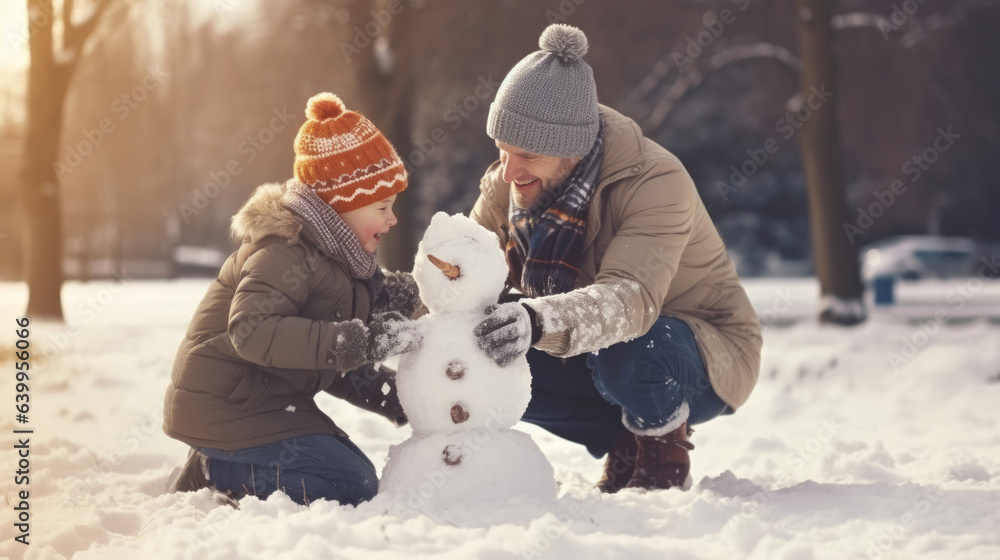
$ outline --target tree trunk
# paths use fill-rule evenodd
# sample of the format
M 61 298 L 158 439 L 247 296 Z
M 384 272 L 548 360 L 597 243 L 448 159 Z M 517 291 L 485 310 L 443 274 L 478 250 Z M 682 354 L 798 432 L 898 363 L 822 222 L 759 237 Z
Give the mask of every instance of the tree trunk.
M 26 313 L 33 318 L 63 319 L 60 291 L 63 279 L 61 209 L 58 178 L 52 163 L 58 160 L 58 149 L 68 75 L 54 60 L 52 41 L 52 17 L 46 17 L 43 24 L 35 28 L 29 39 L 30 65 L 28 76 L 27 125 L 22 188 L 23 215 L 25 220 L 24 256 L 26 276 L 29 289 L 29 299 Z M 28 13 L 52 14 L 52 0 L 28 0 Z
M 61 300 L 63 245 L 59 177 L 56 171 L 65 100 L 69 84 L 84 45 L 103 13 L 113 0 L 101 1 L 86 21 L 75 25 L 72 21 L 74 0 L 63 0 L 61 19 L 63 39 L 60 43 L 64 60 L 56 61 L 53 44 L 53 25 L 55 16 L 51 0 L 27 0 L 28 15 L 32 31 L 29 37 L 30 64 L 28 76 L 27 126 L 22 177 L 22 199 L 25 224 L 24 253 L 26 277 L 29 289 L 29 298 L 26 314 L 34 318 L 63 320 Z
M 862 322 L 865 316 L 858 258 L 842 228 L 848 219 L 844 192 L 837 110 L 838 90 L 834 55 L 832 50 L 831 9 L 832 0 L 798 0 L 799 32 L 802 65 L 801 80 L 801 97 L 805 108 L 811 102 L 823 102 L 819 108 L 808 107 L 812 114 L 805 119 L 800 132 L 803 165 L 809 198 L 809 208 L 815 264 L 823 298 L 819 319 L 823 322 L 849 325 Z M 834 94 L 828 97 L 821 94 L 824 89 Z M 803 109 L 804 116 L 811 114 Z
M 182 241 L 181 224 L 177 205 L 194 182 L 187 158 L 191 148 L 188 141 L 187 126 L 189 119 L 185 113 L 192 108 L 188 102 L 192 85 L 187 79 L 187 74 L 180 71 L 189 57 L 196 56 L 196 49 L 204 48 L 200 43 L 196 48 L 192 43 L 194 26 L 190 15 L 191 3 L 182 0 L 163 4 L 159 16 L 165 23 L 168 44 L 174 45 L 165 52 L 171 75 L 169 83 L 170 90 L 163 104 L 157 105 L 163 113 L 163 119 L 170 137 L 164 156 L 166 160 L 167 178 L 170 194 L 164 197 L 165 248 L 168 265 L 168 278 L 178 278 L 177 250 Z
M 387 40 L 393 61 L 389 69 L 379 66 L 377 39 L 350 58 L 361 93 L 361 112 L 373 122 L 388 139 L 405 163 L 411 151 L 413 97 L 411 75 L 409 13 L 413 8 L 408 4 L 382 28 L 383 37 Z M 383 266 L 390 271 L 412 270 L 419 232 L 413 231 L 414 213 L 417 198 L 412 187 L 398 194 L 393 210 L 398 222 L 380 247 L 379 254 Z M 351 21 L 361 27 L 372 17 L 372 11 L 382 9 L 380 3 L 367 0 L 359 0 L 353 3 L 351 10 Z M 415 178 L 411 173 L 409 180 L 410 186 L 414 186 Z M 415 168 L 407 163 L 408 170 L 412 173 Z

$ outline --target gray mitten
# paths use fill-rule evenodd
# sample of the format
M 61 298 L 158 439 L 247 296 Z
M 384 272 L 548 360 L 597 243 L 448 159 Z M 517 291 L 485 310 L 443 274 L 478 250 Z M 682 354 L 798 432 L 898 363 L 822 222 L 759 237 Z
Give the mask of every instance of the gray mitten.
M 541 332 L 534 326 L 533 311 L 528 306 L 515 302 L 510 302 L 486 307 L 487 316 L 474 328 L 473 333 L 477 338 L 477 346 L 483 350 L 500 366 L 506 366 L 522 355 L 526 354 L 531 345 L 539 339 Z
M 418 285 L 410 272 L 398 272 L 394 273 L 387 273 L 381 288 L 374 298 L 373 313 L 388 312 L 397 312 L 406 317 L 412 317 L 421 302 Z
M 421 347 L 422 341 L 422 335 L 415 322 L 410 320 L 395 312 L 389 312 L 374 315 L 368 326 L 368 341 L 365 359 L 369 362 L 379 362 L 396 355 L 413 351 Z

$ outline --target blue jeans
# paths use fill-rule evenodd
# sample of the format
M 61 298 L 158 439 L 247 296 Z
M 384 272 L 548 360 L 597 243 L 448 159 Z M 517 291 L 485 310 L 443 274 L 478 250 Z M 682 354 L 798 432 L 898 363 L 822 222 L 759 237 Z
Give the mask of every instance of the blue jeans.
M 730 414 L 734 411 L 720 399 L 712 387 L 693 333 L 682 320 L 661 316 L 644 336 L 616 344 L 597 352 L 564 359 L 554 357 L 542 351 L 530 349 L 527 356 L 532 377 L 532 397 L 522 420 L 538 425 L 558 436 L 584 445 L 594 457 L 603 457 L 626 431 L 651 433 L 684 422 L 684 414 L 689 425 L 706 422 L 722 414 Z
M 322 498 L 344 504 L 356 505 L 374 497 L 378 489 L 378 478 L 374 465 L 360 449 L 347 438 L 340 438 L 327 434 L 313 434 L 248 448 L 232 450 L 198 447 L 198 450 L 209 457 L 209 479 L 220 490 L 233 492 L 237 499 L 249 494 L 264 499 L 279 488 L 297 503 L 304 504 Z

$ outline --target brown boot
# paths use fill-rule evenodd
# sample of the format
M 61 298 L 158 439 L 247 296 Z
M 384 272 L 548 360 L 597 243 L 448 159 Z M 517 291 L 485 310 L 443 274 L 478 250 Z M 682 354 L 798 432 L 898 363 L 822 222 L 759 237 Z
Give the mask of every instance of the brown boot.
M 189 492 L 196 491 L 202 488 L 213 487 L 214 485 L 208 478 L 208 457 L 192 448 L 183 467 L 176 474 L 172 476 L 172 482 L 169 484 L 170 492 Z
M 618 440 L 607 456 L 602 477 L 595 486 L 605 493 L 615 493 L 624 488 L 633 475 L 637 449 L 636 438 L 632 432 L 626 431 Z
M 688 428 L 686 422 L 677 429 L 662 436 L 636 436 L 637 447 L 635 471 L 625 487 L 630 488 L 663 489 L 684 487 L 690 472 L 690 459 L 687 451 L 695 449 L 688 439 Z

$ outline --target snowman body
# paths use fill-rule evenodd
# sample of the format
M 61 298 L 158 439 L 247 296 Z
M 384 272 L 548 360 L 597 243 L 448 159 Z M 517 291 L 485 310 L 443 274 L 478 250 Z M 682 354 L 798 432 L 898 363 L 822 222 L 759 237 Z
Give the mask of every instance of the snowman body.
M 422 437 L 414 436 L 391 448 L 379 487 L 379 492 L 392 494 L 397 504 L 415 512 L 444 514 L 481 511 L 500 504 L 528 500 L 549 501 L 555 498 L 557 492 L 553 469 L 544 455 L 528 434 L 517 430 L 507 429 L 494 432 L 477 429 Z M 468 524 L 476 521 L 459 515 L 454 518 L 461 523 Z
M 497 366 L 476 344 L 473 329 L 484 317 L 482 310 L 445 313 L 432 313 L 418 320 L 424 339 L 420 350 L 400 357 L 397 385 L 400 400 L 414 433 L 418 437 L 476 429 L 498 430 L 511 428 L 523 415 L 530 399 L 530 374 L 527 363 L 523 357 L 507 367 Z
M 477 346 L 473 329 L 485 316 L 485 308 L 497 300 L 507 274 L 507 265 L 496 235 L 461 214 L 450 216 L 442 212 L 434 216 L 418 249 L 413 273 L 429 313 L 417 320 L 424 337 L 421 349 L 401 356 L 396 379 L 399 398 L 413 431 L 413 437 L 398 445 L 391 446 L 379 490 L 406 499 L 412 509 L 444 511 L 461 504 L 496 502 L 525 497 L 548 500 L 556 496 L 553 468 L 528 435 L 511 429 L 524 413 L 530 399 L 531 375 L 524 356 L 502 368 Z

